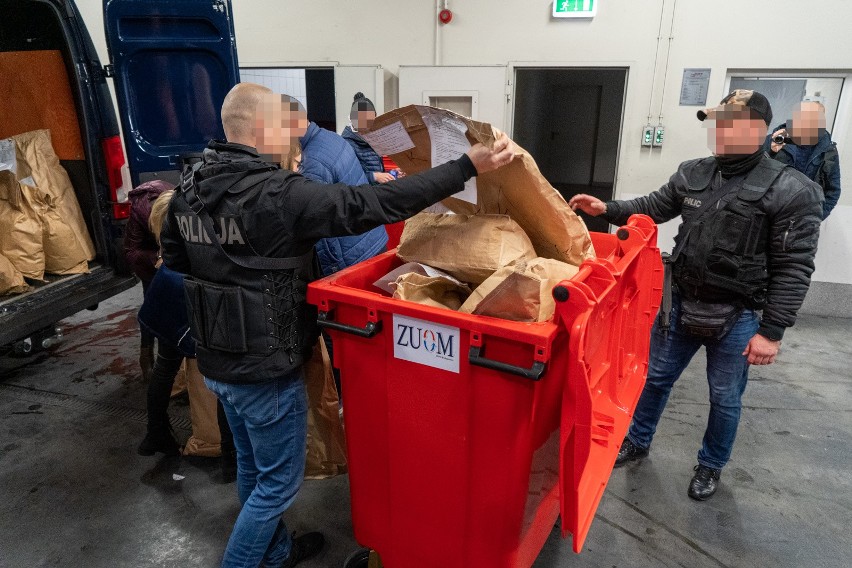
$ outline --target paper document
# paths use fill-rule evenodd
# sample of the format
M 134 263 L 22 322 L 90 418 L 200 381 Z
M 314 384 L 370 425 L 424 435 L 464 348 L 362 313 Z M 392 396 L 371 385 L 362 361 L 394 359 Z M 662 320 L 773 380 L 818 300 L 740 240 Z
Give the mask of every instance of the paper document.
M 371 132 L 358 132 L 378 154 L 385 156 L 396 154 L 411 149 L 415 146 L 411 138 L 401 122 L 397 122 Z
M 431 144 L 431 154 L 432 168 L 452 160 L 456 160 L 469 150 L 471 146 L 465 135 L 467 127 L 463 121 L 444 114 L 429 107 L 418 107 L 420 111 L 423 121 L 429 132 Z M 465 183 L 465 190 L 452 196 L 474 204 L 477 204 L 477 192 L 476 179 L 472 178 Z

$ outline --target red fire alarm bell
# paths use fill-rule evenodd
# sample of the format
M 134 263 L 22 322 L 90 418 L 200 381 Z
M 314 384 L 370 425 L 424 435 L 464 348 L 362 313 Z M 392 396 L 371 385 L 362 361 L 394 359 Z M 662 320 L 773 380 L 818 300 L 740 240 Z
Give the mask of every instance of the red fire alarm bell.
M 439 19 L 443 24 L 447 24 L 451 22 L 453 17 L 452 11 L 448 9 L 444 9 L 439 12 Z

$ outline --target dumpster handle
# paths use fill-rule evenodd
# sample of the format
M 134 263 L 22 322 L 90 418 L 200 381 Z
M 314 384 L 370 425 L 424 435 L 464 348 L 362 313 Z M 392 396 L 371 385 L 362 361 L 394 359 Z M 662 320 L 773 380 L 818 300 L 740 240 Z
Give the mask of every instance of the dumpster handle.
M 369 322 L 362 328 L 340 323 L 333 320 L 333 311 L 319 311 L 317 322 L 320 327 L 337 330 L 361 337 L 368 338 L 372 338 L 382 330 L 382 321 Z
M 535 361 L 530 369 L 505 363 L 486 358 L 482 354 L 482 346 L 470 346 L 469 359 L 470 364 L 516 375 L 536 381 L 541 379 L 546 367 L 546 363 L 539 361 Z

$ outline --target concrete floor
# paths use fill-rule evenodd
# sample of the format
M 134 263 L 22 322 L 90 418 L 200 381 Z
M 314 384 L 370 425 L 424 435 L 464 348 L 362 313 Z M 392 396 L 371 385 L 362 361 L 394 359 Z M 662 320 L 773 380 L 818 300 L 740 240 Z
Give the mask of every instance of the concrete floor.
M 753 368 L 737 445 L 716 497 L 702 504 L 687 498 L 686 491 L 708 411 L 702 360 L 696 359 L 674 391 L 650 455 L 642 464 L 614 472 L 582 554 L 574 555 L 555 529 L 534 568 L 723 567 L 844 567 L 852 565 L 852 370 L 852 320 L 805 317 L 788 333 L 779 362 L 769 367 Z M 28 360 L 0 358 L 0 567 L 216 567 L 238 509 L 235 487 L 219 482 L 216 460 L 140 458 L 134 450 L 144 433 L 144 386 L 137 375 L 137 335 L 133 307 L 139 303 L 141 291 L 137 288 L 63 322 L 67 340 L 54 351 Z M 346 476 L 330 480 L 306 482 L 297 502 L 285 517 L 294 530 L 323 529 L 329 541 L 325 552 L 304 567 L 338 568 L 356 545 L 351 533 Z M 175 403 L 173 413 L 179 424 L 186 425 L 187 409 Z

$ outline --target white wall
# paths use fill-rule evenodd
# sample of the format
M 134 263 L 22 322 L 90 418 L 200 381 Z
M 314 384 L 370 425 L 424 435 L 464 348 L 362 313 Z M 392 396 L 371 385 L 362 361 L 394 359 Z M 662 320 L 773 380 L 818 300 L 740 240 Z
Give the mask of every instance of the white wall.
M 553 20 L 550 15 L 552 0 L 501 1 L 487 0 L 448 0 L 455 19 L 436 33 L 435 3 L 428 0 L 291 1 L 273 0 L 233 0 L 240 65 L 253 66 L 333 61 L 345 64 L 377 64 L 396 75 L 400 65 L 434 65 L 437 52 L 442 65 L 503 65 L 529 63 L 578 66 L 627 66 L 629 70 L 616 188 L 617 195 L 649 193 L 665 181 L 680 161 L 708 154 L 705 135 L 695 117 L 696 107 L 678 107 L 680 80 L 684 67 L 712 68 L 709 103 L 723 97 L 728 70 L 840 70 L 852 78 L 852 35 L 848 30 L 852 15 L 852 2 L 844 0 L 748 2 L 740 0 L 601 0 L 597 17 L 592 20 Z M 844 228 L 852 225 L 852 190 L 846 190 L 833 217 L 825 224 L 816 279 L 852 284 L 852 275 L 831 266 L 824 258 L 848 258 L 852 252 L 852 243 Z M 852 80 L 847 81 L 833 134 L 847 173 L 852 167 Z M 652 123 L 660 117 L 667 128 L 665 147 L 651 150 L 639 147 L 640 133 L 650 114 Z M 101 0 L 77 0 L 99 46 L 102 42 Z M 795 25 L 795 47 L 778 47 L 778 41 Z M 392 91 L 394 80 L 388 76 L 386 84 Z

